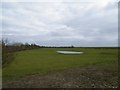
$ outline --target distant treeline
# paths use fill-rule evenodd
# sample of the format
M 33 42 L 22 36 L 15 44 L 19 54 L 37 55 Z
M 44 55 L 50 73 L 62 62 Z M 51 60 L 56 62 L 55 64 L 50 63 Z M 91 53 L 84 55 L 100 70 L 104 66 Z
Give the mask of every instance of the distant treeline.
M 8 53 L 9 52 L 14 52 L 26 50 L 35 49 L 39 48 L 41 47 L 35 44 L 22 44 L 20 45 L 7 45 L 5 46 Z
M 48 48 L 85 48 L 85 49 L 89 48 L 94 49 L 92 48 L 97 49 L 116 49 L 114 48 L 118 49 L 118 47 L 81 47 L 69 46 L 58 46 L 60 47 L 56 46 L 58 47 L 52 46 L 41 46 L 39 47 Z
M 74 48 L 74 46 L 41 46 L 39 47 L 46 48 Z
M 87 48 L 85 49 L 89 48 L 93 48 L 92 49 L 94 48 L 95 49 L 116 49 L 114 48 L 118 49 L 118 47 L 75 47 L 78 48 Z

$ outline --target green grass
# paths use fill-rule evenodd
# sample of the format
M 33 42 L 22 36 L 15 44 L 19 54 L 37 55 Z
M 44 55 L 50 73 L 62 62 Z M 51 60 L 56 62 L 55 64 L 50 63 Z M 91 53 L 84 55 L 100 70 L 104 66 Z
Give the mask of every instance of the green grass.
M 15 60 L 12 61 L 8 66 L 3 69 L 3 77 L 10 77 L 8 78 L 15 77 L 23 76 L 25 75 L 32 74 L 36 73 L 45 74 L 52 71 L 57 71 L 72 68 L 92 66 L 97 66 L 97 68 L 105 70 L 116 71 L 117 71 L 117 63 L 118 57 L 117 53 L 118 53 L 117 49 L 102 49 L 86 48 L 39 48 L 41 49 L 36 49 L 32 50 L 22 51 L 15 53 Z M 79 51 L 83 51 L 84 53 L 85 54 L 77 55 L 69 55 L 59 54 L 55 52 L 58 50 L 66 50 Z

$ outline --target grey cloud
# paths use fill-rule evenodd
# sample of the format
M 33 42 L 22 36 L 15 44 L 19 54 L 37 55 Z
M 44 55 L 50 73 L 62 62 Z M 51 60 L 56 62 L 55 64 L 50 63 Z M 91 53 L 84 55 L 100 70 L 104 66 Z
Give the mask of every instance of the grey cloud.
M 3 5 L 3 9 L 4 11 L 2 15 L 5 17 L 2 19 L 3 33 L 3 37 L 5 38 L 9 38 L 9 40 L 14 41 L 24 42 L 35 43 L 42 45 L 65 46 L 64 45 L 86 46 L 117 46 L 118 33 L 117 28 L 117 19 L 116 4 L 109 3 L 105 6 L 96 6 L 95 3 L 85 4 L 75 4 L 63 3 L 51 3 L 53 4 L 47 3 L 4 3 Z

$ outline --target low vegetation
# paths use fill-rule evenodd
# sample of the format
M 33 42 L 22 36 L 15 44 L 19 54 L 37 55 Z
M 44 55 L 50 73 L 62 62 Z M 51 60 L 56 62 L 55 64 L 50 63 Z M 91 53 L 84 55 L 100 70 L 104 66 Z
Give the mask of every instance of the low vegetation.
M 42 48 L 38 49 L 30 50 L 16 52 L 14 55 L 15 56 L 14 59 L 7 67 L 3 68 L 3 77 L 7 77 L 11 78 L 23 76 L 37 73 L 42 74 L 48 73 L 52 71 L 56 71 L 73 68 L 81 67 L 96 66 L 96 68 L 109 71 L 113 71 L 113 72 L 117 71 L 117 59 L 118 61 L 117 49 L 108 49 L 102 48 L 104 49 L 84 48 Z M 63 50 L 80 51 L 84 52 L 84 54 L 78 55 L 69 55 L 59 54 L 55 52 L 58 50 Z
M 2 42 L 2 63 L 3 67 L 2 71 L 3 83 L 3 88 L 16 88 L 43 88 L 47 87 L 49 88 L 54 87 L 69 88 L 67 87 L 73 88 L 77 88 L 81 87 L 86 88 L 90 87 L 104 88 L 106 87 L 111 88 L 115 88 L 117 87 L 117 83 L 118 75 L 117 77 L 118 65 L 118 49 L 113 47 L 105 48 L 100 47 L 98 48 L 91 47 L 91 48 L 86 47 L 82 48 L 83 47 L 75 48 L 74 46 L 66 47 L 52 47 L 38 46 L 35 44 L 27 44 L 15 43 L 11 45 L 6 44 L 8 43 Z M 77 51 L 84 52 L 84 54 L 70 55 L 60 54 L 56 52 L 59 51 L 65 51 L 63 50 L 70 51 Z

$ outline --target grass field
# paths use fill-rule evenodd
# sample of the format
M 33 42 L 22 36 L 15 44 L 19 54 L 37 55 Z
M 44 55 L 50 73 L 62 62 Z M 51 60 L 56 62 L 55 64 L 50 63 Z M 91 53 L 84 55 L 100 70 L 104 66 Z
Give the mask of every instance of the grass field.
M 85 48 L 42 48 L 38 49 L 22 51 L 15 53 L 15 61 L 14 59 L 9 65 L 4 68 L 3 69 L 3 77 L 8 78 L 6 77 L 10 78 L 28 75 L 31 74 L 39 73 L 40 74 L 46 74 L 53 71 L 53 72 L 56 71 L 73 68 L 78 68 L 92 66 L 96 66 L 94 67 L 103 70 L 114 71 L 112 72 L 117 71 L 118 50 L 116 49 L 108 49 L 102 48 L 104 49 Z M 80 51 L 84 52 L 84 54 L 78 55 L 69 55 L 59 54 L 55 52 L 58 50 L 65 50 Z

